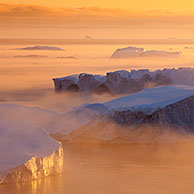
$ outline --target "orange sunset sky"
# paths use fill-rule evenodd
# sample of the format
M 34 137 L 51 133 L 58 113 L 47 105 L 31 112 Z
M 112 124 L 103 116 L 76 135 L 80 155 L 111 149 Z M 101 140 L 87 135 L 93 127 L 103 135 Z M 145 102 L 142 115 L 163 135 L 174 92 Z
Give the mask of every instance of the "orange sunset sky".
M 167 38 L 171 37 L 182 38 L 194 38 L 194 0 L 186 0 L 182 1 L 178 0 L 164 0 L 160 1 L 152 0 L 137 0 L 133 1 L 127 0 L 78 0 L 74 1 L 60 0 L 8 0 L 0 0 L 0 38 L 84 38 L 86 34 L 87 34 L 95 38 Z

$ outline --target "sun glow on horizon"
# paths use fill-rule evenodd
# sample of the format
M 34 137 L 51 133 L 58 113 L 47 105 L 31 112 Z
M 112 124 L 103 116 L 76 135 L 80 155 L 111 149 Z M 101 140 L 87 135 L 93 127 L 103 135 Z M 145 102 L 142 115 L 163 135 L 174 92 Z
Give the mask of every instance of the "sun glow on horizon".
M 95 38 L 166 38 L 170 37 L 183 38 L 193 38 L 194 30 L 194 0 L 177 1 L 179 2 L 172 1 L 138 0 L 131 2 L 127 0 L 122 0 L 118 1 L 114 0 L 86 0 L 82 1 L 52 0 L 42 0 L 38 1 L 32 0 L 8 0 L 0 0 L 0 18 L 1 32 L 0 37 L 15 38 L 55 38 L 57 34 L 57 38 L 83 38 L 87 34 L 88 34 Z
M 22 4 L 39 5 L 40 5 L 52 7 L 72 7 L 76 8 L 81 7 L 87 7 L 96 6 L 102 8 L 117 8 L 133 10 L 155 10 L 160 9 L 168 11 L 194 11 L 194 1 L 192 0 L 186 0 L 182 1 L 182 0 L 177 1 L 173 0 L 169 1 L 169 0 L 158 1 L 152 0 L 139 0 L 133 1 L 123 0 L 117 1 L 119 0 L 77 0 L 79 1 L 71 0 L 73 1 L 65 0 L 39 0 L 38 2 L 35 0 L 27 0 L 29 1 L 23 0 L 9 0 L 9 2 L 6 0 L 0 0 L 0 3 Z

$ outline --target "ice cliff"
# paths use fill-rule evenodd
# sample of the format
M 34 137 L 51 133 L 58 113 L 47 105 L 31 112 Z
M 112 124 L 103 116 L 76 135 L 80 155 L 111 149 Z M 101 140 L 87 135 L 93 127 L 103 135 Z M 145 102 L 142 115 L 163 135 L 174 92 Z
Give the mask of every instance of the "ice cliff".
M 55 78 L 53 79 L 56 91 L 63 91 L 78 92 L 86 94 L 92 94 L 90 93 L 99 94 L 119 94 L 134 93 L 139 91 L 147 87 L 162 85 L 172 84 L 172 79 L 161 72 L 151 72 L 148 70 L 139 70 L 137 71 L 133 70 L 130 72 L 124 70 L 120 70 L 122 71 L 108 72 L 105 76 L 88 74 L 84 73 L 77 75 L 68 76 L 60 78 Z
M 99 94 L 130 94 L 135 93 L 143 89 L 163 85 L 167 85 L 178 84 L 183 85 L 194 86 L 194 68 L 180 68 L 176 69 L 172 69 L 167 69 L 151 71 L 147 69 L 133 70 L 129 71 L 123 70 L 112 72 L 107 72 L 106 75 L 107 76 L 95 75 L 83 73 L 79 75 L 72 75 L 60 78 L 55 78 L 53 79 L 56 91 L 64 91 L 79 92 L 83 94 L 92 94 L 90 93 Z

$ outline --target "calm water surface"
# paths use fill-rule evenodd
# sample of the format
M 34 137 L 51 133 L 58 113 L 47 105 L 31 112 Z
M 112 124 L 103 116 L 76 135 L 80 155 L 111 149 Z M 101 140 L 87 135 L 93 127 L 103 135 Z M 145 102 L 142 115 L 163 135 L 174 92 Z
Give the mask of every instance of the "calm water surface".
M 193 156 L 194 152 L 192 148 L 194 144 L 186 145 L 137 145 L 67 145 L 62 146 L 64 147 L 64 169 L 62 174 L 48 177 L 44 179 L 16 185 L 12 184 L 2 185 L 0 187 L 0 194 L 17 194 L 21 193 L 26 194 L 104 194 L 126 194 L 130 193 L 135 194 L 194 194 L 194 188 L 193 184 L 194 178 L 194 160 Z

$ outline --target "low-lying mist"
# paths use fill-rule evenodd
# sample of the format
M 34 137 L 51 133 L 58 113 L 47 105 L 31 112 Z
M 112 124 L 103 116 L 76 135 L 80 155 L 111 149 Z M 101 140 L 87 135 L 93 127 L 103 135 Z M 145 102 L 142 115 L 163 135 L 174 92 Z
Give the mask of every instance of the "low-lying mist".
M 115 96 L 107 94 L 101 95 L 94 95 L 96 94 L 88 95 L 80 95 L 79 93 L 63 92 L 55 92 L 54 89 L 44 89 L 28 88 L 30 89 L 25 89 L 21 90 L 21 89 L 9 91 L 1 91 L 0 94 L 0 104 L 18 104 L 31 107 L 34 106 L 54 111 L 54 112 L 63 113 L 70 111 L 74 108 L 83 104 L 94 103 L 102 103 L 110 100 L 119 96 Z

